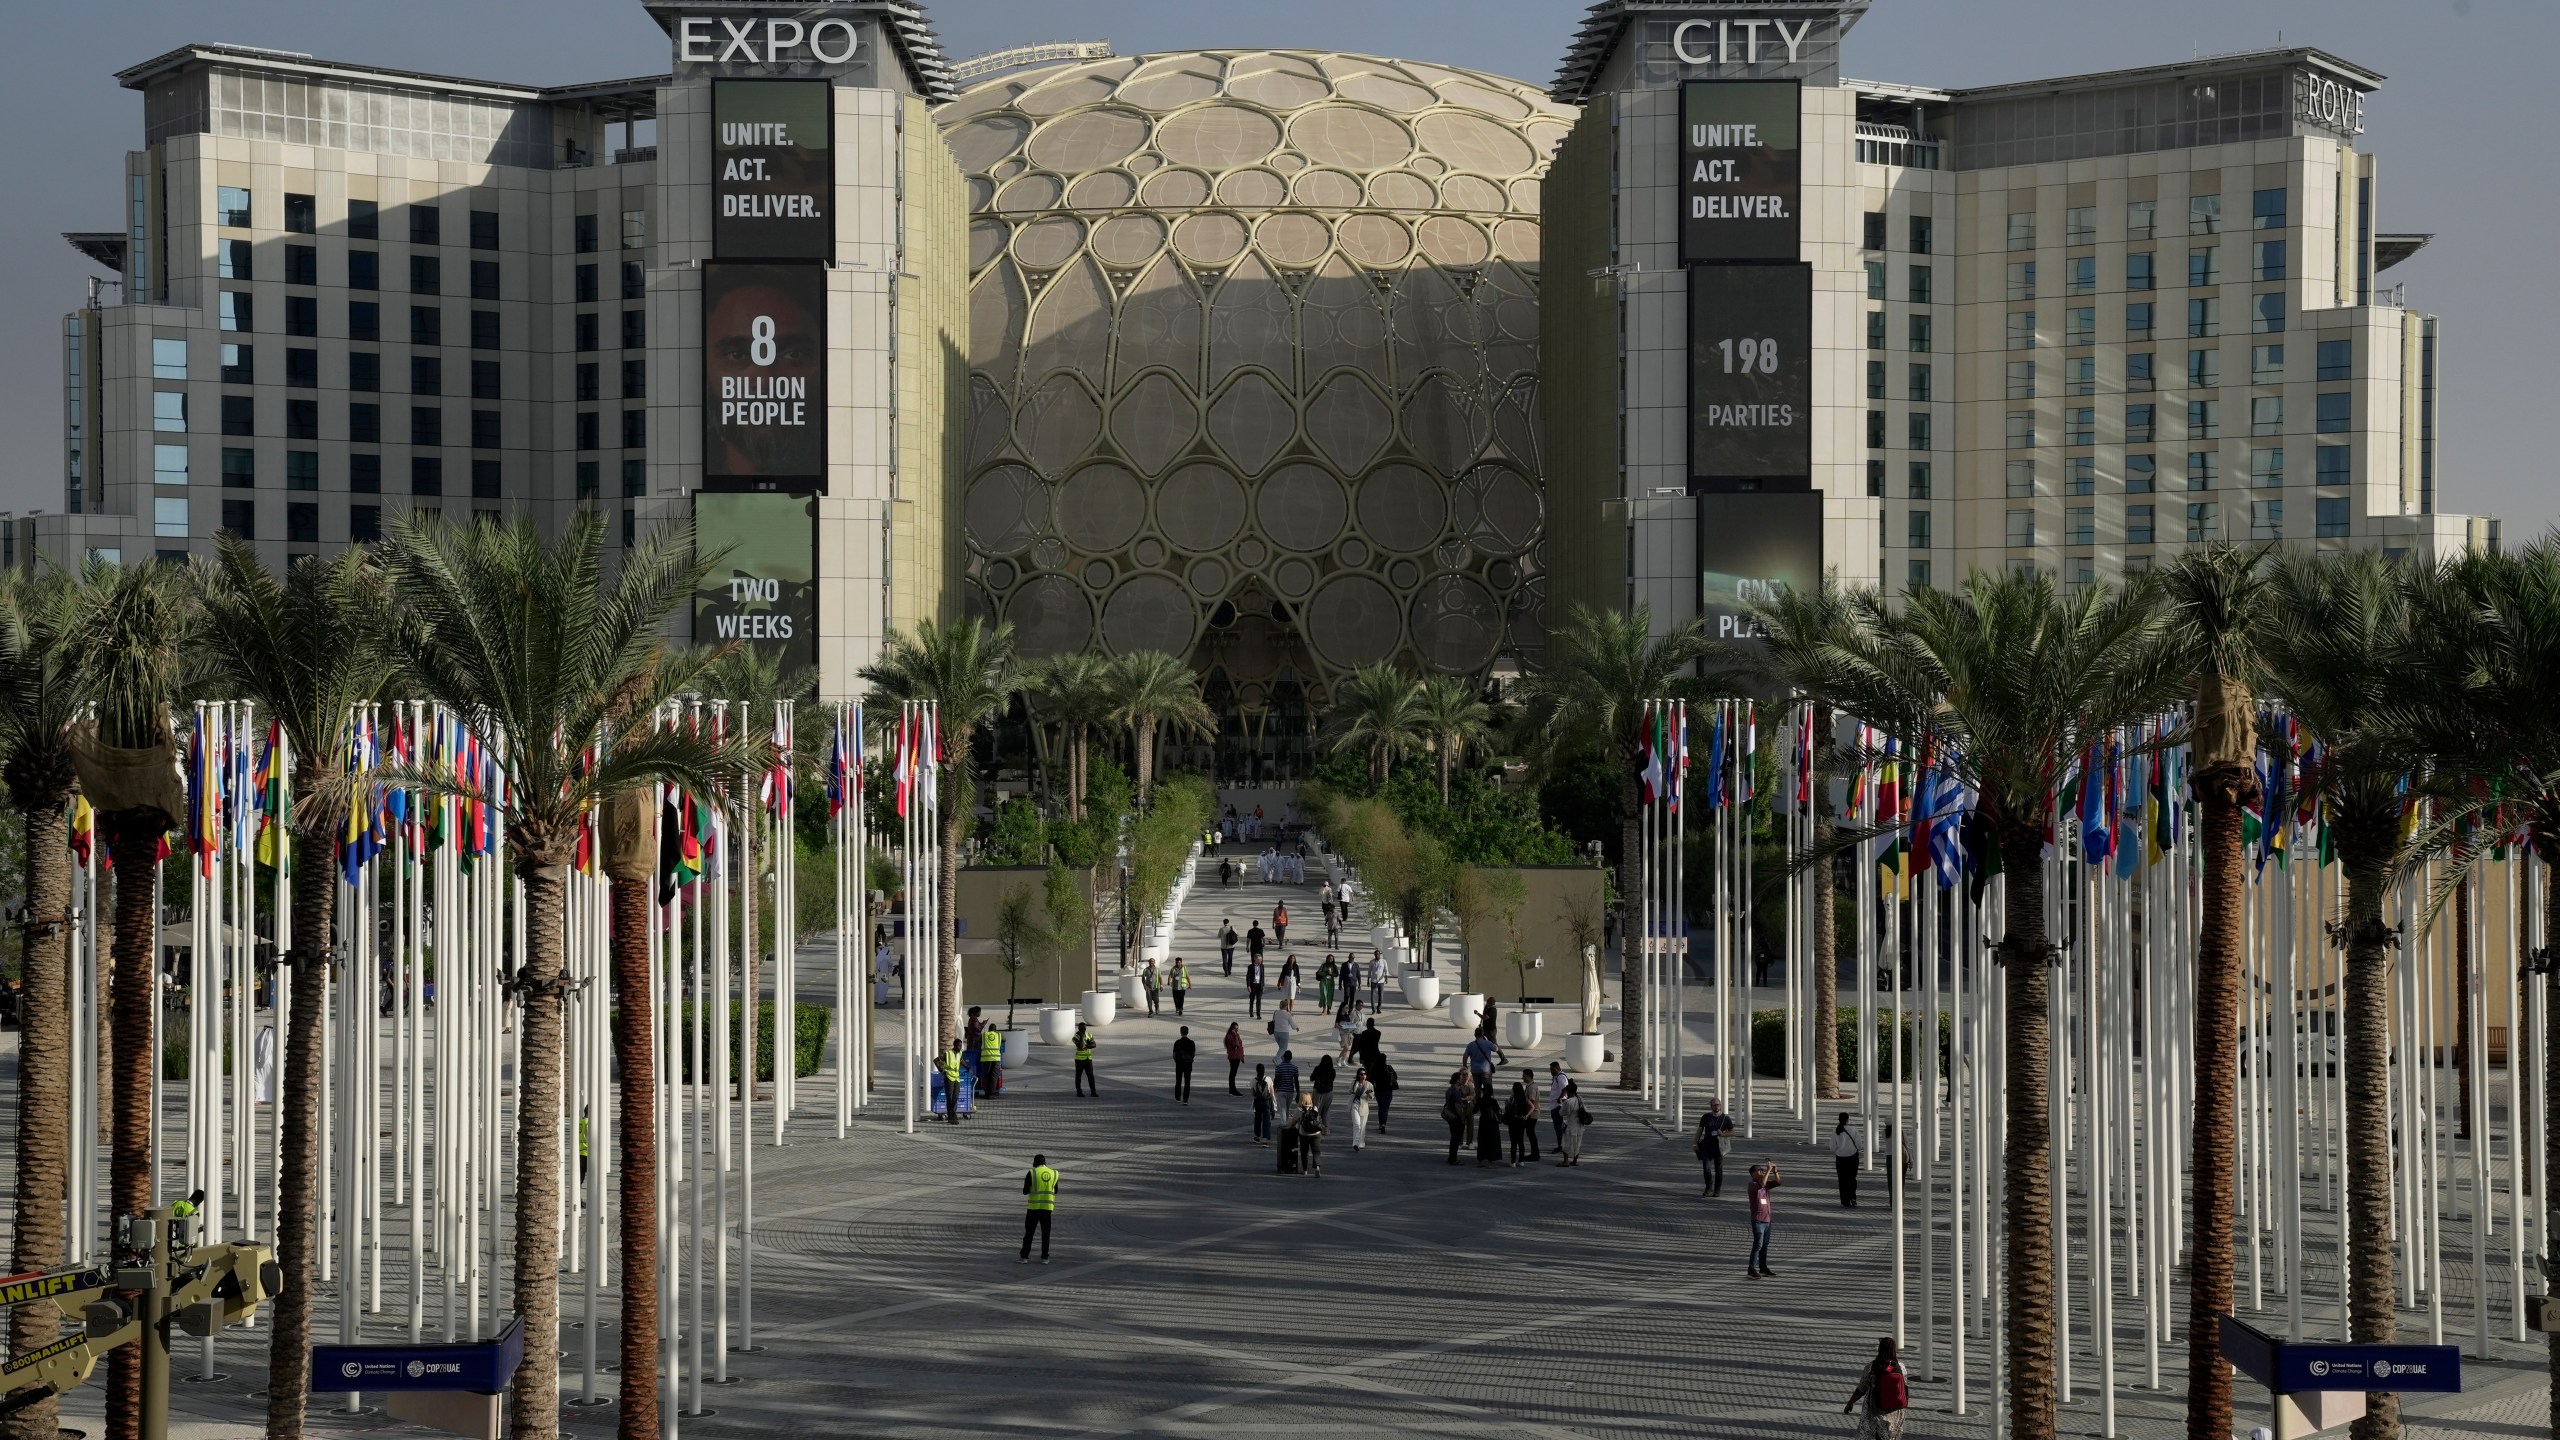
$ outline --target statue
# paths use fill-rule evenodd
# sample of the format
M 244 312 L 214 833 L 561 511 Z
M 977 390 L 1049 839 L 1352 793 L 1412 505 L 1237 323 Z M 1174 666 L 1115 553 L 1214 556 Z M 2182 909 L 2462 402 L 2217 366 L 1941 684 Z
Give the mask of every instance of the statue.
M 1579 1033 L 1596 1035 L 1600 1029 L 1600 1015 L 1602 1003 L 1602 986 L 1597 945 L 1585 943 L 1582 947 L 1583 970 L 1581 996 L 1582 1021 Z

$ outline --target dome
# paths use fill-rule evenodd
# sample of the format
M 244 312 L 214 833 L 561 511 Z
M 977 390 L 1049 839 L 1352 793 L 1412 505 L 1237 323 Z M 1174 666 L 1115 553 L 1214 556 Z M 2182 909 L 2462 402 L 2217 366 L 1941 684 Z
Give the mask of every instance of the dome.
M 967 90 L 936 114 L 968 177 L 972 209 L 969 439 L 964 517 L 974 604 L 1013 623 L 1027 653 L 1162 648 L 1188 655 L 1243 710 L 1378 659 L 1429 670 L 1477 671 L 1536 635 L 1542 518 L 1537 378 L 1538 180 L 1572 118 L 1533 85 L 1411 61 L 1312 51 L 1202 52 L 1112 58 L 1008 75 Z

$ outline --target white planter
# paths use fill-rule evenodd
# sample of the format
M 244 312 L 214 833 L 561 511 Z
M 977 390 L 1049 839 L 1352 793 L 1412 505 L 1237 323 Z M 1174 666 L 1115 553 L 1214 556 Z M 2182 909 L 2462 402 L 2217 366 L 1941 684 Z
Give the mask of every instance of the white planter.
M 1029 1058 L 1032 1036 L 1028 1029 L 1010 1029 L 1001 1032 L 1002 1038 L 1001 1058 L 1004 1065 L 1010 1067 L 1026 1063 Z M 1058 1037 L 1060 1041 L 1071 1038 L 1072 1024 L 1070 1020 L 1065 1032 Z M 1044 1010 L 1043 1014 L 1044 1026 L 1049 1012 Z
M 1400 985 L 1408 1005 L 1413 1009 L 1427 1011 L 1438 1008 L 1440 997 L 1440 981 L 1438 975 L 1410 972 L 1401 976 Z
M 1452 1028 L 1471 1032 L 1480 1024 L 1485 998 L 1481 993 L 1458 993 L 1448 997 L 1445 1008 Z
M 1537 1048 L 1543 1040 L 1543 1011 L 1516 1006 L 1502 1013 L 1501 1022 L 1505 1050 L 1527 1050 Z
M 1564 1036 L 1564 1062 L 1569 1070 L 1583 1074 L 1597 1073 L 1606 1061 L 1605 1033 L 1574 1032 Z
M 1115 992 L 1107 990 L 1091 990 L 1083 993 L 1081 1009 L 1081 1016 L 1086 1023 L 1097 1027 L 1110 1025 L 1116 1016 L 1119 997 Z
M 1118 984 L 1118 1003 L 1131 1008 L 1134 1014 L 1143 1009 L 1145 1004 L 1145 989 L 1142 975 L 1134 971 L 1120 976 Z
M 1044 1006 L 1039 1015 L 1039 1036 L 1041 1043 L 1049 1045 L 1064 1045 L 1071 1041 L 1079 1013 L 1078 1007 L 1062 1005 Z M 1013 1063 L 1013 1057 L 1008 1047 L 1006 1063 Z

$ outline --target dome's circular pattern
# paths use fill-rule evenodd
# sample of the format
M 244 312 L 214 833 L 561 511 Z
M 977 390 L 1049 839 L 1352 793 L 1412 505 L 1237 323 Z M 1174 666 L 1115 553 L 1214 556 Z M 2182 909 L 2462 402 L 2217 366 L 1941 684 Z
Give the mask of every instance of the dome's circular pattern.
M 1215 51 L 1112 58 L 999 77 L 971 89 L 940 111 L 977 212 L 970 235 L 972 415 L 964 521 L 980 608 L 1013 621 L 1024 651 L 1167 649 L 1224 673 L 1226 691 L 1249 705 L 1291 682 L 1320 691 L 1343 670 L 1378 660 L 1473 671 L 1543 636 L 1536 335 L 1538 177 L 1572 118 L 1534 87 L 1499 77 L 1377 57 L 1302 51 Z

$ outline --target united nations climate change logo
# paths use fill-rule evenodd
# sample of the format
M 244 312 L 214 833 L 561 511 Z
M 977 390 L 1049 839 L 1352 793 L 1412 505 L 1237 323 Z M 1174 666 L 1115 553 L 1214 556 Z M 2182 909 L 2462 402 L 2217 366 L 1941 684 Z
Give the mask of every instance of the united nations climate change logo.
M 2308 1367 L 2311 1374 L 2315 1377 L 2325 1377 L 2329 1372 L 2329 1363 L 2325 1360 L 2313 1360 Z
M 352 1379 L 360 1378 L 362 1373 L 362 1363 L 354 1360 L 342 1363 L 341 1372 L 343 1378 Z

